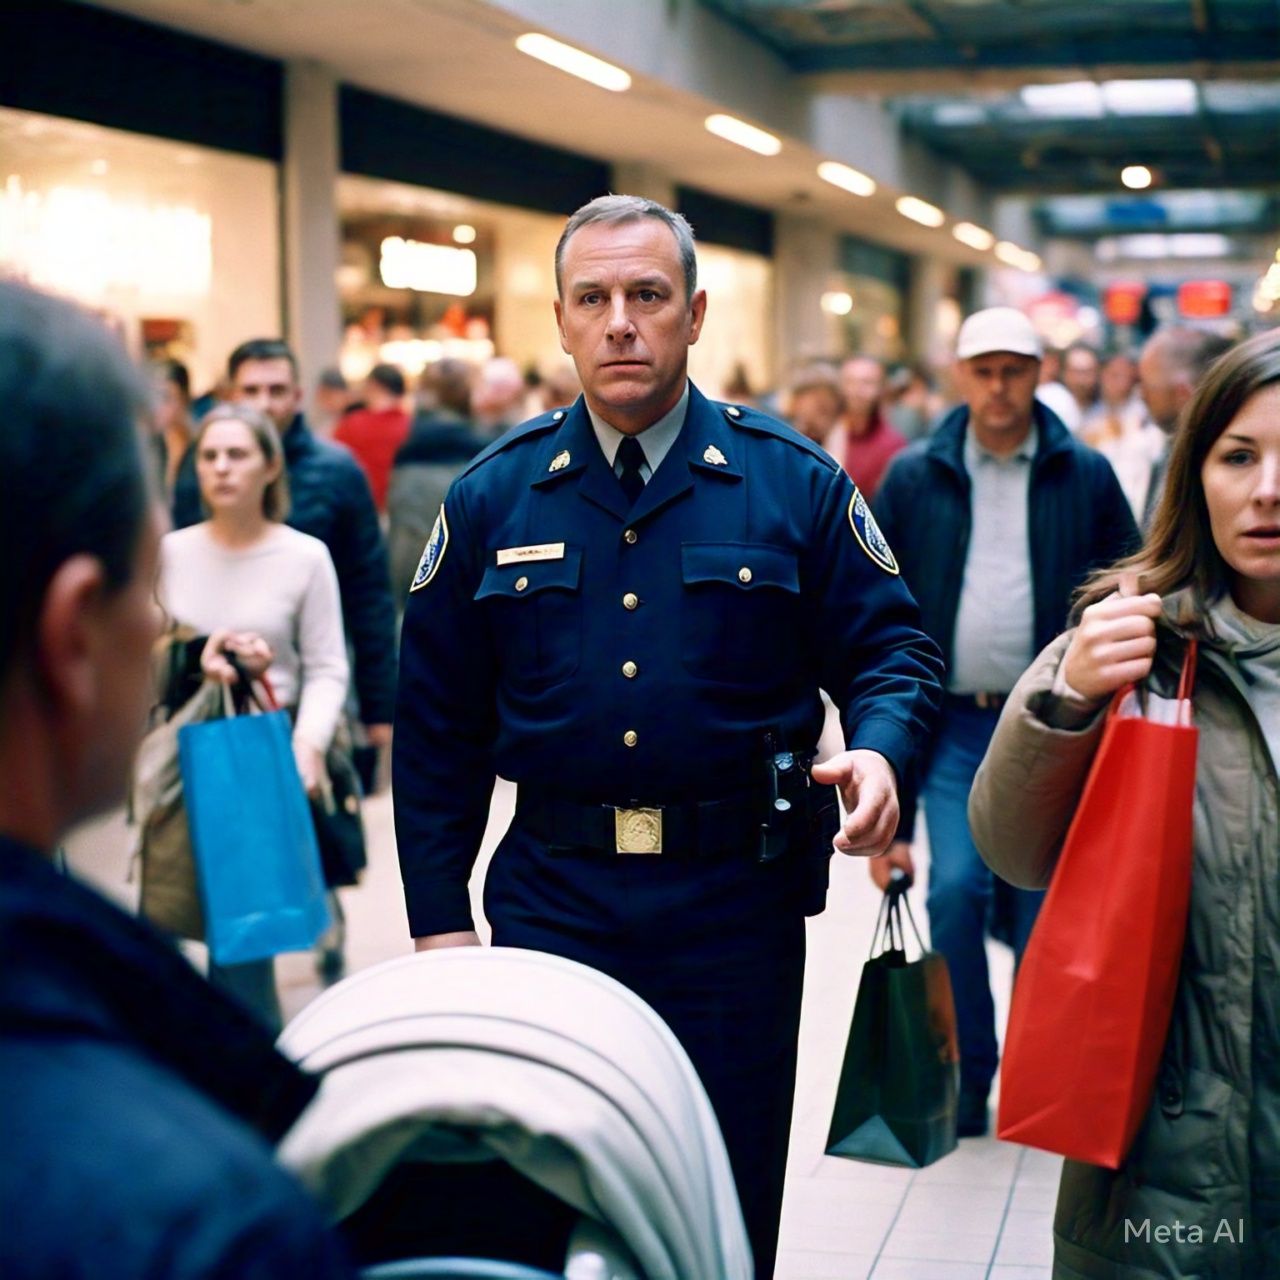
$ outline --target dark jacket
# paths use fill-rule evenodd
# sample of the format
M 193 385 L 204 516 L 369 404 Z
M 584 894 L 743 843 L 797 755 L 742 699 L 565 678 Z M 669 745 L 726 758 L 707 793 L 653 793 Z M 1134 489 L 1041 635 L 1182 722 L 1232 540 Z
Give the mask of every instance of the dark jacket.
M 5 1155 L 0 1164 L 0 1275 L 7 1277 L 298 1277 L 345 1277 L 350 1270 L 308 1195 L 273 1161 L 270 1146 L 290 1126 L 315 1091 L 315 1083 L 276 1052 L 269 1037 L 248 1015 L 203 982 L 176 950 L 151 929 L 56 870 L 37 852 L 0 835 L 0 1127 Z
M 393 592 L 398 608 L 403 608 L 421 555 L 450 484 L 486 444 L 474 432 L 468 420 L 441 408 L 432 412 L 420 411 L 413 420 L 409 436 L 396 455 L 390 477 L 387 502 L 389 554 Z
M 391 723 L 396 687 L 395 614 L 391 596 L 386 551 L 368 482 L 358 463 L 345 448 L 314 436 L 299 413 L 283 436 L 290 495 L 289 525 L 326 543 L 338 576 L 347 637 L 354 650 L 353 676 L 362 721 L 367 724 Z M 196 474 L 193 448 L 182 460 L 175 484 L 173 520 L 178 529 L 204 520 Z
M 1065 627 L 1073 593 L 1092 571 L 1135 551 L 1141 540 L 1132 513 L 1110 463 L 1100 454 L 1077 441 L 1054 413 L 1036 400 L 1033 411 L 1039 437 L 1031 471 L 1028 518 L 1034 618 L 1030 650 L 1036 654 Z M 969 410 L 963 404 L 946 414 L 930 436 L 914 443 L 894 458 L 876 496 L 874 511 L 906 582 L 920 605 L 923 628 L 939 647 L 949 670 L 972 525 L 969 477 L 963 461 Z M 905 798 L 899 838 L 908 839 L 913 829 L 914 804 Z
M 1031 473 L 1028 520 L 1034 607 L 1034 628 L 1030 652 L 1037 653 L 1064 629 L 1074 591 L 1092 571 L 1135 551 L 1140 535 L 1112 466 L 1102 455 L 1076 441 L 1058 417 L 1037 401 L 1033 410 L 1039 437 Z M 928 438 L 915 442 L 895 458 L 874 500 L 874 512 L 901 568 L 902 575 L 920 605 L 924 630 L 939 646 L 949 668 L 971 531 L 970 484 L 963 457 L 969 410 L 962 405 L 947 414 Z

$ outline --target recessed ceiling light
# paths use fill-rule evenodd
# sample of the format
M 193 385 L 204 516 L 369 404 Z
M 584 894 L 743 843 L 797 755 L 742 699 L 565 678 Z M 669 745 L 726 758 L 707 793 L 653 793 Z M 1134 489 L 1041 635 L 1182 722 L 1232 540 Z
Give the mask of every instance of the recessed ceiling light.
M 848 165 L 831 161 L 824 161 L 817 167 L 818 176 L 828 183 L 858 196 L 868 197 L 876 192 L 877 184 L 873 179 Z
M 1125 187 L 1135 190 L 1142 190 L 1151 186 L 1153 178 L 1151 170 L 1145 166 L 1139 165 L 1131 165 L 1124 168 L 1121 173 L 1121 181 Z
M 452 233 L 452 237 L 455 243 L 466 245 L 474 243 L 477 237 L 477 233 L 475 227 L 468 224 L 460 224 L 455 226 Z
M 829 291 L 822 294 L 820 301 L 821 308 L 830 315 L 842 316 L 850 314 L 853 308 L 853 299 L 851 294 L 846 291 Z
M 931 204 L 914 196 L 903 196 L 897 200 L 895 206 L 899 213 L 905 217 L 922 225 L 934 228 L 942 226 L 947 218 L 942 210 Z
M 717 136 L 764 156 L 775 156 L 781 151 L 782 143 L 776 136 L 736 118 L 725 114 L 714 114 L 707 117 L 704 123 L 707 130 Z
M 1000 241 L 995 247 L 995 255 L 1006 264 L 1032 274 L 1041 268 L 1041 259 L 1034 253 L 1008 241 Z
M 564 43 L 538 33 L 527 33 L 518 37 L 515 43 L 520 51 L 545 63 L 610 91 L 619 92 L 629 89 L 632 82 L 629 72 Z
M 995 242 L 995 236 L 983 228 L 968 222 L 962 222 L 955 225 L 952 229 L 953 236 L 962 243 L 976 250 L 984 252 L 991 249 Z

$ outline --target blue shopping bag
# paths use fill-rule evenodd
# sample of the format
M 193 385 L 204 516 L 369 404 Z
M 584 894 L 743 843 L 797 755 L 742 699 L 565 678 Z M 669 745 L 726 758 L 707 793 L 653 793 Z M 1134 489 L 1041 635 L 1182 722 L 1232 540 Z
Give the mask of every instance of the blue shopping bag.
M 289 716 L 282 710 L 247 714 L 185 726 L 177 737 L 189 827 L 205 917 L 205 933 L 213 960 L 224 965 L 263 959 L 281 952 L 309 949 L 330 923 L 319 853 L 309 808 L 293 756 Z

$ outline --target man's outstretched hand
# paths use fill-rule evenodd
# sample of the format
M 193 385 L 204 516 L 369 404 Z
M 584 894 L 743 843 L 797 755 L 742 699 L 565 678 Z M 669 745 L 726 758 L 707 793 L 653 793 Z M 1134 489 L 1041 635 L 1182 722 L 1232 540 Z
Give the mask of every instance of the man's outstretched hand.
M 813 765 L 812 776 L 817 784 L 838 786 L 846 811 L 845 819 L 833 842 L 836 850 L 849 855 L 874 856 L 881 854 L 889 847 L 897 830 L 899 815 L 896 775 L 889 762 L 877 752 L 864 748 L 841 753 L 822 763 Z

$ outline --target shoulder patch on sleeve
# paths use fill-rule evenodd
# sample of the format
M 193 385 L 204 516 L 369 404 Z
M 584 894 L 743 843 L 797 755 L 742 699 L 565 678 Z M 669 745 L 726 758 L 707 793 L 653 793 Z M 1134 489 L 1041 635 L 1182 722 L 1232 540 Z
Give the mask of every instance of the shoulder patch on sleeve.
M 442 504 L 414 576 L 410 591 L 414 592 L 428 585 L 438 570 L 447 549 L 449 534 L 445 510 Z
M 877 524 L 864 497 L 855 485 L 848 509 L 848 519 L 855 536 L 863 550 L 872 561 L 885 572 L 894 575 L 900 575 L 900 570 L 889 544 Z

